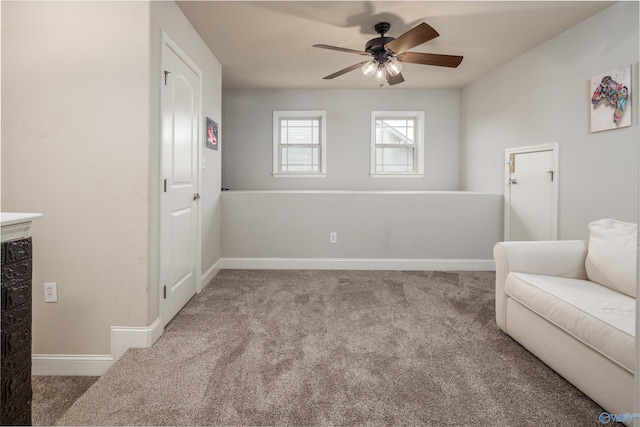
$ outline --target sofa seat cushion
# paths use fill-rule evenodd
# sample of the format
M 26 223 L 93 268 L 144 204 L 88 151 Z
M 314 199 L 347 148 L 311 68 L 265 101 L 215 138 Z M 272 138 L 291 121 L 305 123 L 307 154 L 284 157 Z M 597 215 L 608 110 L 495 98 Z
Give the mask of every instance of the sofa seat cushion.
M 505 285 L 505 291 L 510 297 L 592 348 L 630 372 L 634 373 L 635 319 L 635 299 L 593 282 L 576 279 L 512 272 L 508 275 Z

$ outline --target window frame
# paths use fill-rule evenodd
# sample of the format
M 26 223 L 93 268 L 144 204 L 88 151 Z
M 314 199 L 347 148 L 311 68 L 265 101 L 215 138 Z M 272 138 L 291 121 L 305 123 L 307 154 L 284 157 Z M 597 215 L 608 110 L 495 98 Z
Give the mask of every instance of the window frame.
M 272 175 L 277 178 L 283 177 L 290 178 L 322 178 L 326 177 L 326 111 L 320 110 L 291 110 L 287 111 L 281 110 L 274 110 L 273 115 L 273 149 L 272 154 L 273 160 Z M 319 120 L 319 141 L 318 145 L 320 150 L 319 157 L 319 171 L 310 171 L 306 172 L 298 171 L 292 172 L 282 171 L 281 154 L 281 146 L 280 131 L 281 129 L 280 124 L 282 119 L 300 119 Z M 309 146 L 316 146 L 314 144 Z
M 371 154 L 370 165 L 370 178 L 420 178 L 424 177 L 424 146 L 425 124 L 425 115 L 424 111 L 371 111 L 371 141 L 370 150 Z M 414 149 L 414 171 L 398 172 L 382 172 L 376 171 L 376 148 L 381 144 L 377 144 L 376 137 L 376 121 L 384 118 L 395 119 L 415 119 L 415 141 L 413 145 Z

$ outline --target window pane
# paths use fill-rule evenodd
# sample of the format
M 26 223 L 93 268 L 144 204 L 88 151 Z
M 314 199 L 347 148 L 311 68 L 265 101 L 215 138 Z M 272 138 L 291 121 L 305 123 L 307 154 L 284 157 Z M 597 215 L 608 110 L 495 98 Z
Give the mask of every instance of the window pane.
M 376 144 L 414 144 L 415 138 L 415 124 L 416 120 L 413 118 L 409 118 L 405 119 L 376 119 Z
M 280 144 L 319 144 L 319 129 L 320 121 L 317 119 L 282 119 L 280 122 L 280 131 L 281 139 Z
M 281 172 L 320 172 L 319 155 L 319 147 L 281 147 Z
M 288 130 L 288 139 L 287 143 L 292 144 L 318 144 L 317 136 L 317 132 L 314 133 L 314 129 L 310 127 L 290 127 Z
M 380 147 L 376 149 L 376 172 L 414 172 L 414 148 L 410 147 Z

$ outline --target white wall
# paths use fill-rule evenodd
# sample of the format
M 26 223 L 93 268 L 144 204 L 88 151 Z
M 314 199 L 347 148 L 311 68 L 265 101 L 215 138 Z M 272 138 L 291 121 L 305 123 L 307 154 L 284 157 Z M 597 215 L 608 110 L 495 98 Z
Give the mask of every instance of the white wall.
M 159 317 L 158 252 L 158 231 L 160 143 L 161 42 L 163 30 L 185 51 L 203 72 L 203 120 L 207 116 L 221 123 L 221 67 L 174 2 L 2 2 L 2 211 L 43 212 L 44 218 L 34 224 L 33 354 L 60 355 L 61 359 L 41 357 L 73 370 L 74 359 L 66 360 L 64 355 L 113 355 L 110 327 L 137 327 L 145 330 Z M 206 167 L 202 169 L 201 203 L 202 272 L 210 279 L 221 256 L 221 151 L 201 150 Z M 44 304 L 43 282 L 58 282 L 59 303 Z M 100 373 L 109 357 L 84 358 L 98 368 L 78 369 L 82 372 Z
M 379 260 L 378 265 L 369 265 L 365 268 L 377 268 L 388 260 L 492 260 L 492 246 L 500 240 L 502 197 L 497 194 L 479 194 L 459 192 L 432 192 L 268 191 L 223 191 L 223 252 L 225 260 L 241 258 L 259 259 L 264 258 L 291 259 L 295 262 L 304 259 L 319 261 L 330 259 L 348 261 L 367 259 Z M 338 244 L 329 244 L 329 232 L 337 232 Z M 430 269 L 417 261 L 425 269 Z
M 225 129 L 222 180 L 223 186 L 232 190 L 297 190 L 301 189 L 326 190 L 458 190 L 459 110 L 459 90 L 404 90 L 395 88 L 367 90 L 244 90 L 240 89 L 223 91 L 223 124 Z M 425 111 L 425 177 L 418 179 L 373 179 L 369 176 L 370 166 L 370 123 L 372 110 L 416 110 Z M 327 178 L 276 178 L 272 177 L 272 119 L 274 110 L 327 110 Z
M 149 226 L 149 128 L 148 119 L 149 29 L 148 24 L 149 4 L 145 2 L 12 2 L 2 1 L 2 211 L 42 212 L 45 218 L 33 224 L 34 256 L 33 285 L 33 353 L 106 354 L 110 352 L 110 325 L 147 326 Z M 58 283 L 58 304 L 44 304 L 44 281 Z
M 564 239 L 579 239 L 588 237 L 587 223 L 599 218 L 610 217 L 633 222 L 638 222 L 638 104 L 639 19 L 638 2 L 619 2 L 595 16 L 472 83 L 463 89 L 461 95 L 460 189 L 472 191 L 502 192 L 504 183 L 504 152 L 505 148 L 559 142 L 559 171 L 559 238 Z M 632 127 L 590 134 L 589 122 L 591 77 L 630 63 L 634 65 L 631 102 L 633 109 Z

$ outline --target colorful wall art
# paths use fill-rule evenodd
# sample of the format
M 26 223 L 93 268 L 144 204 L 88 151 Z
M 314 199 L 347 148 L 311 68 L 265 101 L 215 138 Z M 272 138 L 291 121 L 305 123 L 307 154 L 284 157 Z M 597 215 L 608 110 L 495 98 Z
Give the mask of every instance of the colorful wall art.
M 630 101 L 631 89 L 631 65 L 627 65 L 617 69 L 595 76 L 591 80 L 591 132 L 595 132 L 631 126 L 631 105 Z
M 208 117 L 206 119 L 206 126 L 207 134 L 206 143 L 206 147 L 218 151 L 218 124 L 214 121 Z

